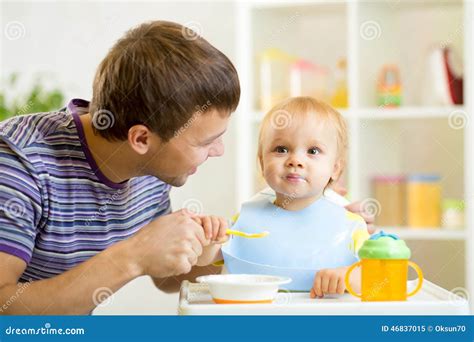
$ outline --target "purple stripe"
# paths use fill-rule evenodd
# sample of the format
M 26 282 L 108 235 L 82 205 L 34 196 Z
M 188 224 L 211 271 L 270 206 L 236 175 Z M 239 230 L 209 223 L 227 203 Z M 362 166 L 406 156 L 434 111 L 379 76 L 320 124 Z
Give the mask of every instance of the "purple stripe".
M 8 254 L 13 255 L 20 258 L 26 262 L 27 264 L 30 262 L 31 258 L 31 256 L 24 252 L 24 251 L 14 247 L 8 245 L 0 244 L 0 252 L 4 252 Z

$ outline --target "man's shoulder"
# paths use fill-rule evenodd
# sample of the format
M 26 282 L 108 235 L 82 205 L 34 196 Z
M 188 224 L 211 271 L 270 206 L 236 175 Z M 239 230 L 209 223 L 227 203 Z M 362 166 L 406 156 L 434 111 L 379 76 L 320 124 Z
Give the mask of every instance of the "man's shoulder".
M 69 134 L 74 134 L 75 130 L 71 131 L 73 122 L 72 116 L 64 110 L 57 110 L 59 111 L 46 112 L 30 114 L 15 116 L 0 122 L 0 139 L 19 150 L 23 150 L 28 148 L 37 146 L 45 142 L 48 138 L 60 136 L 65 137 Z

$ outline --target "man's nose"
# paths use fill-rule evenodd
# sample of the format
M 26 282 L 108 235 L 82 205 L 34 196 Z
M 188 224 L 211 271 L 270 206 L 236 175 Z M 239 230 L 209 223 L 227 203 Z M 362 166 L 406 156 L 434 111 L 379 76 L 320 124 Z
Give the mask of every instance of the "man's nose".
M 213 145 L 209 151 L 209 157 L 219 157 L 223 155 L 225 151 L 224 143 L 221 141 L 220 141 L 214 145 L 214 147 Z

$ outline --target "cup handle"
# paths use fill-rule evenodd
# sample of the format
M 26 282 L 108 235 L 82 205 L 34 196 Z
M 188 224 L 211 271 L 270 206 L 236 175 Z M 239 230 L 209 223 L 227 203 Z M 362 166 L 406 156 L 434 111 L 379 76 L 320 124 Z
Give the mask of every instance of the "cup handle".
M 411 266 L 416 272 L 418 276 L 418 283 L 416 288 L 411 292 L 407 294 L 407 297 L 413 296 L 415 294 L 421 289 L 423 282 L 424 278 L 423 277 L 423 273 L 420 267 L 415 263 L 411 261 L 408 261 L 408 266 Z
M 355 263 L 349 267 L 349 268 L 346 273 L 345 280 L 345 284 L 346 288 L 350 294 L 356 297 L 361 298 L 361 295 L 354 292 L 351 286 L 350 287 L 350 282 L 349 280 L 350 274 L 357 266 L 361 265 L 361 261 L 360 261 L 356 263 Z

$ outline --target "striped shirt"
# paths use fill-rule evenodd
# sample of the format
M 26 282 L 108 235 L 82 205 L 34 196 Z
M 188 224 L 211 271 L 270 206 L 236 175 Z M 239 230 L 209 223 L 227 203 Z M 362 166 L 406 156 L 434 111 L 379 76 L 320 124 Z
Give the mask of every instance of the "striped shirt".
M 125 239 L 155 218 L 170 212 L 169 185 L 152 176 L 134 178 L 122 183 L 113 183 L 102 174 L 94 160 L 86 143 L 79 115 L 87 113 L 88 101 L 74 99 L 61 111 L 18 116 L 0 123 L 0 251 L 19 257 L 28 264 L 19 281 L 40 280 L 58 275 L 76 266 L 117 242 Z

